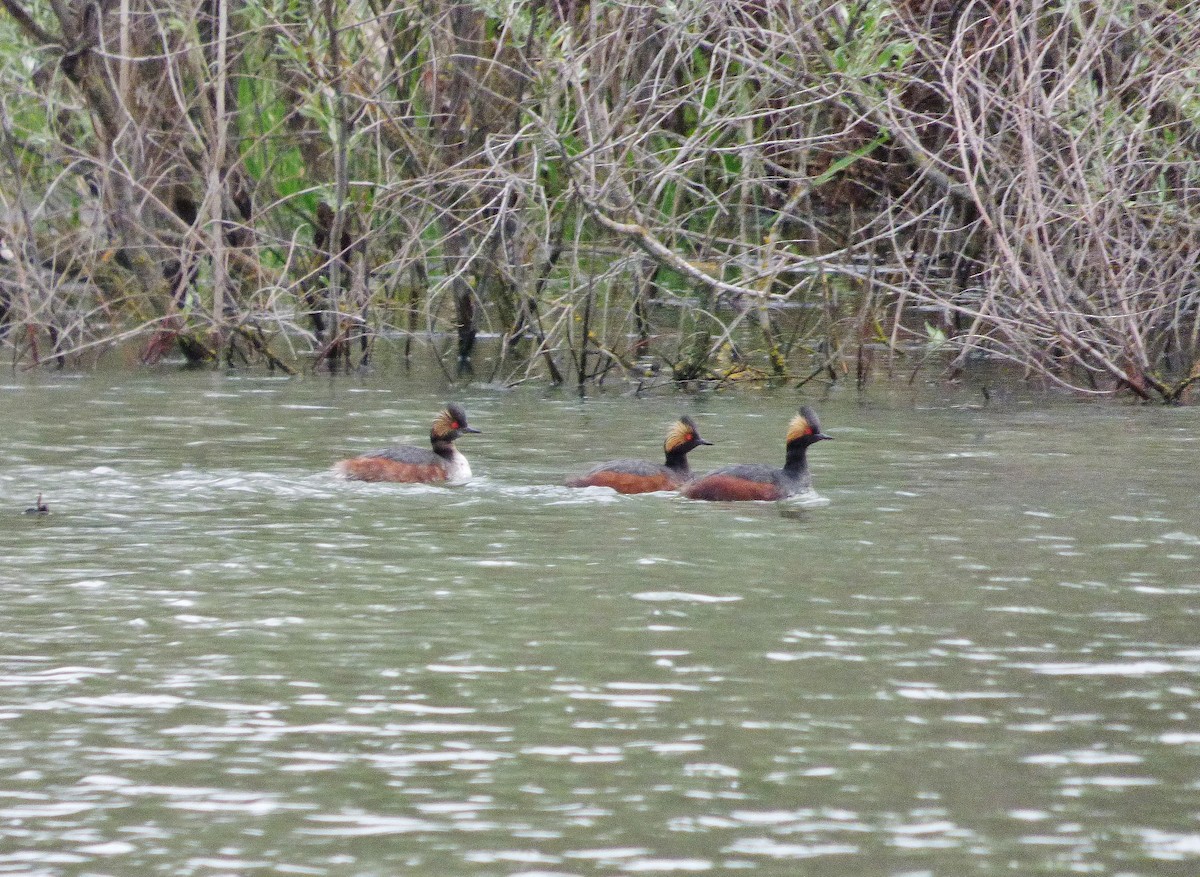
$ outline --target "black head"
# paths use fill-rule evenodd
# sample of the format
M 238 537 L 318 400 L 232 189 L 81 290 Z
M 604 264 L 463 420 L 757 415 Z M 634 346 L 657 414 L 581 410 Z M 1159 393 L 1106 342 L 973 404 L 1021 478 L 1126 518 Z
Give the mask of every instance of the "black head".
M 469 426 L 465 412 L 457 403 L 450 403 L 438 416 L 434 421 L 431 430 L 431 442 L 451 442 L 455 440 L 462 434 L 477 434 L 482 431 Z
M 695 423 L 691 417 L 684 415 L 676 422 L 668 432 L 664 445 L 664 450 L 667 455 L 686 453 L 701 445 L 712 445 L 713 443 L 702 438 Z
M 816 412 L 810 406 L 802 406 L 789 425 L 786 440 L 787 446 L 800 445 L 807 446 L 818 441 L 833 438 L 822 432 Z

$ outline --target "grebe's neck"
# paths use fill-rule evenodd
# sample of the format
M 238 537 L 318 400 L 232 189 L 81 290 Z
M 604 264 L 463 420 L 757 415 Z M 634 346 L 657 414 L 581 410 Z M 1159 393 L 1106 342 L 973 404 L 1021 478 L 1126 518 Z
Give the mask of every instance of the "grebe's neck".
M 665 459 L 665 463 L 666 467 L 678 473 L 686 475 L 690 474 L 690 467 L 688 461 L 689 449 L 677 449 L 672 451 L 666 452 Z
M 800 477 L 807 472 L 806 454 L 810 443 L 799 441 L 788 444 L 785 465 L 782 470 L 792 477 Z
M 473 474 L 468 461 L 457 449 L 452 441 L 445 441 L 438 443 L 434 443 L 433 451 L 444 460 L 447 484 L 462 484 L 471 479 Z
M 434 453 L 446 459 L 453 459 L 458 453 L 453 440 L 442 438 L 431 438 L 432 449 Z

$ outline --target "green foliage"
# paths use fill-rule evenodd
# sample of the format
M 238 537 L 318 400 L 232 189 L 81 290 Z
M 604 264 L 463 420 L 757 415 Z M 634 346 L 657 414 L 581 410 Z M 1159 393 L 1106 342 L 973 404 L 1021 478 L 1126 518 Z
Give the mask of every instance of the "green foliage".
M 893 12 L 891 4 L 880 0 L 853 4 L 853 10 L 841 9 L 843 27 L 839 44 L 834 47 L 831 56 L 833 66 L 838 72 L 865 79 L 902 70 L 915 51 L 915 44 L 909 39 L 897 38 L 891 27 Z
M 827 169 L 812 180 L 814 186 L 822 185 L 836 178 L 838 174 L 845 170 L 864 157 L 871 154 L 879 147 L 890 141 L 890 135 L 886 132 L 882 132 L 869 142 L 833 161 Z
M 238 79 L 239 114 L 238 119 L 241 125 L 242 161 L 247 172 L 253 180 L 274 190 L 276 197 L 291 202 L 293 206 L 309 213 L 314 212 L 319 198 L 306 177 L 305 163 L 300 151 L 287 135 L 284 120 L 292 108 L 283 101 L 277 88 L 268 81 L 244 75 Z
M 521 0 L 473 0 L 471 5 L 483 13 L 487 17 L 486 34 L 489 39 L 505 38 L 522 44 L 527 39 L 533 25 L 530 4 Z

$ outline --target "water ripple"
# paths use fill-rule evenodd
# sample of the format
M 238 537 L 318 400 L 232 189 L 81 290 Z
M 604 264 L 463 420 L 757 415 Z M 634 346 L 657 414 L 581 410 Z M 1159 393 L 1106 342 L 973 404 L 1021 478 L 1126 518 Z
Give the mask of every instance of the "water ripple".
M 1200 411 L 1161 412 L 1050 402 L 995 411 L 830 397 L 822 419 L 847 428 L 813 462 L 823 495 L 781 504 L 698 504 L 670 495 L 634 497 L 560 486 L 587 459 L 661 453 L 657 429 L 687 408 L 703 419 L 714 467 L 779 448 L 780 412 L 796 404 L 788 393 L 629 398 L 510 393 L 464 382 L 453 389 L 487 432 L 468 451 L 478 477 L 460 488 L 344 482 L 328 469 L 343 450 L 421 436 L 448 387 L 373 376 L 285 381 L 160 371 L 137 377 L 98 374 L 5 388 L 23 414 L 0 422 L 10 459 L 0 476 L 0 592 L 5 608 L 0 717 L 0 871 L 30 874 L 444 874 L 468 877 L 692 872 L 954 874 L 978 870 L 1186 870 L 1200 855 L 1194 816 L 1200 652 L 1195 643 L 1195 489 L 1187 479 Z M 44 490 L 52 515 L 20 514 Z

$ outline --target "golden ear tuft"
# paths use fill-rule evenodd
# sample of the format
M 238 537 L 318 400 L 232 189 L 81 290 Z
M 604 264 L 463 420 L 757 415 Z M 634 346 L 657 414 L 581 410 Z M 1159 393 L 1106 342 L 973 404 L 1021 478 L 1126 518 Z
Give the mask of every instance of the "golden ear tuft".
M 432 430 L 434 434 L 441 435 L 447 435 L 459 428 L 456 420 L 451 411 L 447 409 L 440 412 L 434 420 Z
M 664 445 L 664 450 L 668 453 L 679 448 L 683 445 L 695 440 L 695 431 L 693 426 L 681 419 L 674 424 L 668 432 Z
M 802 414 L 798 414 L 790 422 L 785 442 L 789 443 L 814 434 L 815 430 L 807 418 Z

